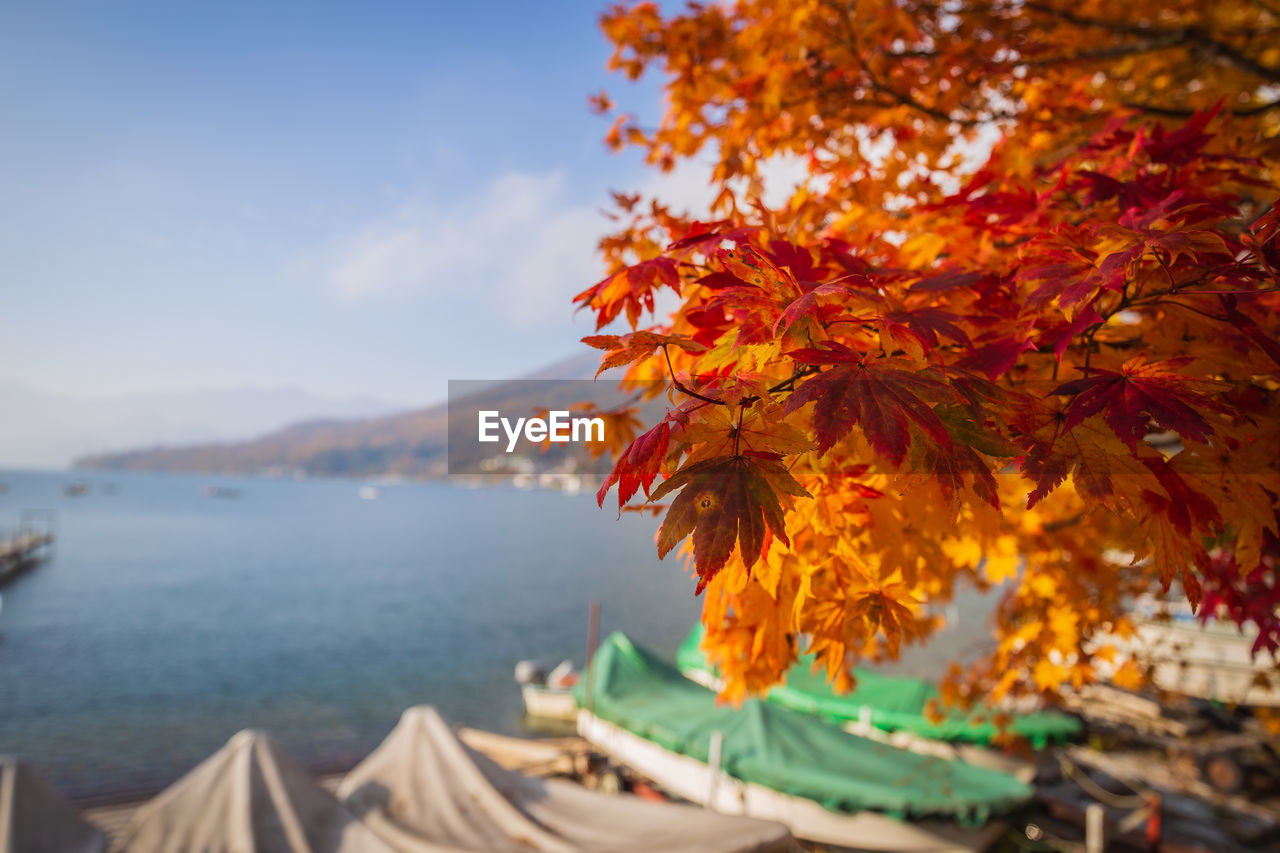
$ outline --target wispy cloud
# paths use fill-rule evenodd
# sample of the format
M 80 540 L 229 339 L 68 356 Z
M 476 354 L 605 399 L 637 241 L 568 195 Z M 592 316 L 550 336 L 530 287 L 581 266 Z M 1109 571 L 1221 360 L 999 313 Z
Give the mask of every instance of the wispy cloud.
M 328 284 L 339 298 L 353 303 L 416 295 L 448 297 L 465 303 L 474 300 L 475 310 L 495 308 L 511 327 L 530 327 L 549 318 L 563 316 L 569 297 L 598 279 L 602 271 L 595 244 L 613 226 L 601 213 L 604 203 L 582 204 L 569 200 L 567 174 L 560 170 L 543 173 L 511 172 L 496 177 L 471 197 L 441 201 L 422 194 L 355 228 L 336 243 L 325 266 Z M 706 217 L 715 192 L 709 185 L 710 165 L 688 161 L 669 174 L 653 174 L 638 188 L 644 196 L 660 198 L 675 209 Z M 803 176 L 803 164 L 781 160 L 766 165 L 766 203 L 780 204 Z M 674 308 L 674 300 L 663 300 L 665 309 Z
M 505 313 L 507 320 L 522 324 L 537 323 L 549 312 L 563 313 L 566 296 L 599 278 L 599 263 L 593 248 L 608 226 L 596 207 L 571 203 L 566 197 L 567 179 L 562 171 L 542 174 L 508 173 L 494 178 L 477 196 L 446 202 L 420 197 L 404 203 L 381 218 L 365 223 L 339 243 L 330 263 L 329 284 L 342 299 L 361 301 L 396 294 L 419 293 L 459 296 L 463 288 L 471 288 L 477 303 L 484 302 Z

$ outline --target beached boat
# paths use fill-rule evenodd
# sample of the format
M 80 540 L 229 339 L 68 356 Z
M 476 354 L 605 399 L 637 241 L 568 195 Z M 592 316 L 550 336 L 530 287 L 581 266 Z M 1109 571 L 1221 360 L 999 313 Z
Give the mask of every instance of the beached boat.
M 1201 622 L 1184 602 L 1173 603 L 1144 598 L 1135 605 L 1136 631 L 1128 636 L 1108 635 L 1095 639 L 1095 647 L 1110 646 L 1117 650 L 1116 663 L 1131 659 L 1149 670 L 1154 686 L 1174 693 L 1234 705 L 1280 707 L 1280 661 L 1264 650 L 1253 653 L 1258 630 L 1251 624 L 1242 629 L 1230 622 L 1213 619 Z
M 714 693 L 682 676 L 679 671 L 615 633 L 598 650 L 582 690 L 578 732 L 597 748 L 674 794 L 722 812 L 781 821 L 799 838 L 875 851 L 973 851 L 985 849 L 1004 829 L 988 819 L 1015 808 L 1031 796 L 1031 787 L 1007 774 L 900 749 L 888 744 L 851 735 L 813 716 L 759 700 L 747 700 L 739 709 L 718 704 Z
M 337 791 L 349 811 L 396 853 L 466 853 L 527 853 L 534 850 L 560 853 L 665 851 L 669 853 L 787 853 L 795 843 L 784 825 L 720 814 L 680 804 L 647 802 L 635 796 L 601 794 L 564 780 L 535 778 L 504 768 L 465 744 L 432 707 L 410 707 L 383 743 L 345 777 Z
M 987 747 L 1004 731 L 997 724 L 998 711 L 983 707 L 969 712 L 939 710 L 945 712 L 941 719 L 928 714 L 930 703 L 941 703 L 937 686 L 923 679 L 886 675 L 864 667 L 853 668 L 857 686 L 847 693 L 838 693 L 821 672 L 814 672 L 811 658 L 805 657 L 787 673 L 786 682 L 771 689 L 765 698 L 770 702 L 816 716 L 858 735 L 880 740 L 905 749 L 944 758 L 958 758 L 972 764 L 1013 773 L 1029 781 L 1033 772 L 1028 762 Z M 1012 714 L 1007 732 L 1026 739 L 1035 749 L 1066 741 L 1080 732 L 1079 719 L 1052 711 Z M 677 650 L 676 665 L 685 676 L 713 689 L 720 689 L 719 678 L 701 650 L 703 627 L 697 624 Z
M 135 812 L 122 847 L 130 853 L 188 853 L 192 851 L 254 851 L 258 853 L 397 853 L 351 813 L 265 734 L 247 729 L 233 736 L 227 744 Z

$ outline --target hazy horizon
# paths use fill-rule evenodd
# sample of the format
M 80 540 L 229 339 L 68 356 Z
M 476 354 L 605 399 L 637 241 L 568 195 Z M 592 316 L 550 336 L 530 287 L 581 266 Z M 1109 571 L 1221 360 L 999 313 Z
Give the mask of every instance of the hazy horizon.
M 636 153 L 611 154 L 602 141 L 611 120 L 591 113 L 587 97 L 607 87 L 622 107 L 644 115 L 658 109 L 656 83 L 629 84 L 604 70 L 610 47 L 596 25 L 604 3 L 365 4 L 358 9 L 235 2 L 194 10 L 148 0 L 123 6 L 7 4 L 0 12 L 0 106 L 7 118 L 0 144 L 0 383 L 11 386 L 0 431 L 0 464 L 46 465 L 84 453 L 170 442 L 243 439 L 298 420 L 404 411 L 446 400 L 448 379 L 513 378 L 587 350 L 576 341 L 595 330 L 588 313 L 575 314 L 570 298 L 602 275 L 594 244 L 608 229 L 609 190 L 669 186 L 676 201 L 704 197 L 706 175 L 652 177 Z
M 380 400 L 368 396 L 336 397 L 295 386 L 169 389 L 129 395 L 75 395 L 46 390 L 0 375 L 0 410 L 22 414 L 0 420 L 0 469 L 65 470 L 78 458 L 104 453 L 252 440 L 303 423 L 318 421 L 357 421 L 374 419 L 445 405 L 446 398 L 400 401 Z M 594 354 L 586 352 L 536 368 L 522 376 L 485 378 L 494 382 L 527 377 L 576 379 L 594 373 Z
M 0 377 L 0 408 L 8 413 L 0 422 L 0 468 L 43 470 L 69 468 L 74 459 L 95 453 L 167 445 L 240 441 L 305 420 L 374 418 L 414 407 L 367 397 L 331 397 L 295 387 L 259 388 L 193 388 L 120 396 L 106 395 L 82 396 L 50 392 Z
M 351 10 L 306 5 L 229 3 L 197 11 L 146 1 L 112 9 L 79 3 L 74 14 L 45 4 L 8 4 L 0 13 L 0 105 L 7 118 L 0 154 L 0 271 L 6 306 L 0 317 L 0 376 L 40 391 L 75 397 L 127 397 L 192 389 L 296 388 L 318 396 L 424 404 L 445 398 L 448 378 L 512 377 L 572 355 L 577 339 L 594 331 L 588 315 L 575 313 L 570 298 L 600 277 L 594 242 L 607 228 L 608 191 L 655 185 L 637 154 L 612 155 L 602 141 L 610 120 L 590 113 L 587 96 L 607 86 L 623 107 L 644 114 L 656 111 L 659 93 L 651 80 L 632 85 L 604 71 L 609 48 L 596 23 L 603 3 L 370 4 Z

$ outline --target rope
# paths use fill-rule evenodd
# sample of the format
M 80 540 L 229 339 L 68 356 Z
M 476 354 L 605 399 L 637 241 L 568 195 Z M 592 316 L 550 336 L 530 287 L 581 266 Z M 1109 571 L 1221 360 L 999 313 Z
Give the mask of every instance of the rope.
M 1077 766 L 1064 756 L 1059 756 L 1059 763 L 1064 775 L 1071 779 L 1095 799 L 1117 808 L 1126 809 L 1135 809 L 1148 807 L 1153 790 L 1140 782 L 1136 785 L 1118 779 L 1129 787 L 1142 793 L 1127 795 L 1118 795 L 1108 791 L 1092 780 L 1087 773 L 1078 772 Z

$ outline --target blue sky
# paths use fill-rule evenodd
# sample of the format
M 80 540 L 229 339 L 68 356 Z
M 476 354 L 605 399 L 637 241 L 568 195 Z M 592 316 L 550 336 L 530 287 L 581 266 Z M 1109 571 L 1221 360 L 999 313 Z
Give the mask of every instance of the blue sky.
M 593 250 L 608 190 L 654 186 L 637 155 L 610 155 L 601 141 L 609 121 L 588 112 L 587 95 L 606 87 L 623 106 L 653 116 L 660 100 L 656 80 L 631 86 L 603 69 L 609 50 L 597 26 L 598 2 L 318 3 L 10 3 L 0 8 L 0 377 L 66 394 L 123 394 L 175 389 L 296 386 L 328 395 L 366 395 L 411 405 L 440 400 L 448 379 L 511 377 L 583 350 L 575 341 L 591 329 L 585 313 L 574 319 L 569 297 L 599 277 Z

